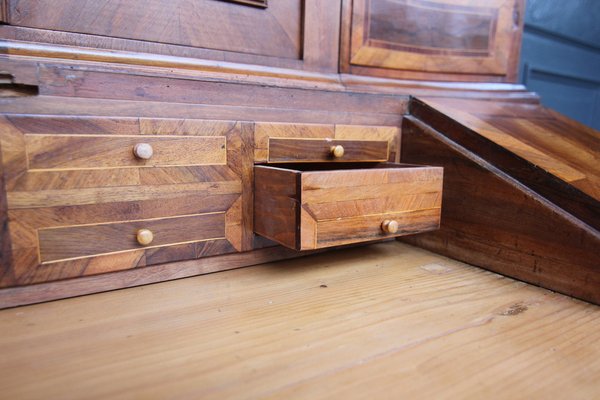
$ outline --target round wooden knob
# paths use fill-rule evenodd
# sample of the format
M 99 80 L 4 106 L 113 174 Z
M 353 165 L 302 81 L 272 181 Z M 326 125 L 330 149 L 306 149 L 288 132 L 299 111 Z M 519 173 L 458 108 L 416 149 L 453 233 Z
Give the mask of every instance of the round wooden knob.
M 386 233 L 394 234 L 398 231 L 399 225 L 397 221 L 393 220 L 384 220 L 381 226 L 382 230 Z
M 137 231 L 136 237 L 139 244 L 145 246 L 150 244 L 153 240 L 153 232 L 147 229 L 141 229 Z
M 331 147 L 330 151 L 333 157 L 338 158 L 339 158 L 343 157 L 344 153 L 344 149 L 343 146 L 339 145 L 337 145 Z
M 146 160 L 151 158 L 153 154 L 153 149 L 151 145 L 147 143 L 139 143 L 134 146 L 133 151 L 134 154 L 137 158 Z

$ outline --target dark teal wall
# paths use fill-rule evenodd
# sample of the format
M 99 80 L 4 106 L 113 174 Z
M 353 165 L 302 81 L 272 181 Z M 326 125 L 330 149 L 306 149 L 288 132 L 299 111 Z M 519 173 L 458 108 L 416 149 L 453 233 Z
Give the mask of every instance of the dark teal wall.
M 600 129 L 600 0 L 527 0 L 520 70 L 520 80 L 531 90 L 541 94 L 542 103 L 590 126 Z

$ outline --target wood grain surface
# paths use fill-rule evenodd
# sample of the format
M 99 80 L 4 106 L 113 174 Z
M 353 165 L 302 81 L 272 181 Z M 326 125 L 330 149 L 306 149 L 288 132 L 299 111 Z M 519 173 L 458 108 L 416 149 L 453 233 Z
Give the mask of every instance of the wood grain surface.
M 254 170 L 254 208 L 253 212 L 254 218 L 254 231 L 261 235 L 293 249 L 298 248 L 298 232 L 300 207 L 299 179 L 300 171 L 282 168 L 275 168 L 256 166 Z
M 223 63 L 243 63 L 249 66 L 257 65 L 291 69 L 336 73 L 338 64 L 340 12 L 340 0 L 319 1 L 315 0 L 289 0 L 277 2 L 266 10 L 255 9 L 233 4 L 218 4 L 211 0 L 202 0 L 191 3 L 184 1 L 169 2 L 158 0 L 143 3 L 139 2 L 110 1 L 101 9 L 70 1 L 62 1 L 49 8 L 42 4 L 26 1 L 21 4 L 36 15 L 24 15 L 18 6 L 19 0 L 8 0 L 0 2 L 0 20 L 11 24 L 0 27 L 0 36 L 22 42 L 45 44 L 56 49 L 65 45 L 76 49 L 67 58 L 81 59 L 76 54 L 89 53 L 92 49 L 107 50 L 104 55 L 109 58 L 117 51 L 130 52 L 130 62 L 146 57 L 153 59 L 152 64 L 161 63 L 176 57 L 193 64 L 206 60 L 214 60 L 224 67 Z M 113 18 L 120 20 L 124 17 L 137 19 L 131 24 L 120 24 L 116 27 L 111 23 Z M 81 21 L 66 20 L 73 12 L 82 16 Z M 85 24 L 94 18 L 104 23 Z M 45 19 L 39 16 L 40 12 L 51 18 Z M 12 14 L 10 8 L 16 4 Z M 56 30 L 48 30 L 51 25 Z
M 419 1 L 402 2 L 387 0 L 344 0 L 341 54 L 342 71 L 360 74 L 409 79 L 491 81 L 498 80 L 511 82 L 516 80 L 518 57 L 522 27 L 522 15 L 524 11 L 524 2 L 520 0 L 492 0 L 484 2 L 446 0 L 437 2 Z
M 458 99 L 451 101 L 427 99 L 413 101 L 410 106 L 410 113 L 428 124 L 448 138 L 482 158 L 599 231 L 600 226 L 600 133 L 539 105 L 466 100 Z
M 255 222 L 255 232 L 289 247 L 299 250 L 307 250 L 380 239 L 436 229 L 439 225 L 443 172 L 441 168 L 398 164 L 288 164 L 276 167 L 268 166 L 255 166 Z M 395 234 L 385 232 L 382 228 L 383 220 L 396 220 L 401 227 Z
M 242 398 L 287 399 L 512 398 L 590 399 L 598 396 L 600 369 L 600 308 L 399 243 L 392 242 L 159 284 L 1 311 L 0 364 L 0 388 L 5 398 L 88 399 L 169 398 L 236 399 Z
M 266 56 L 299 59 L 302 48 L 302 13 L 300 0 L 288 0 L 273 2 L 265 10 L 226 2 L 201 0 L 191 3 L 185 0 L 166 1 L 162 0 L 138 1 L 109 0 L 101 4 L 90 4 L 74 0 L 58 0 L 48 3 L 25 0 L 8 0 L 8 23 L 12 25 L 59 31 L 65 31 L 136 40 L 248 53 Z
M 131 74 L 140 74 L 157 77 L 174 77 L 191 80 L 203 79 L 225 81 L 233 80 L 239 83 L 338 91 L 356 91 L 406 96 L 410 95 L 444 97 L 456 97 L 518 101 L 539 104 L 539 95 L 529 91 L 521 84 L 499 83 L 492 77 L 487 83 L 464 74 L 454 77 L 452 82 L 400 79 L 385 79 L 362 75 L 338 74 L 336 53 L 320 47 L 323 54 L 316 53 L 309 55 L 318 65 L 320 61 L 328 64 L 323 67 L 327 73 L 296 69 L 307 65 L 308 60 L 300 64 L 293 60 L 286 68 L 261 66 L 223 61 L 231 58 L 232 52 L 217 56 L 218 61 L 213 60 L 211 55 L 195 55 L 194 58 L 177 56 L 177 49 L 145 49 L 153 43 L 142 42 L 144 53 L 136 53 L 139 43 L 129 46 L 118 45 L 119 51 L 106 50 L 115 39 L 100 38 L 90 43 L 90 36 L 50 31 L 41 31 L 4 25 L 0 25 L 0 35 L 8 39 L 1 44 L 4 54 L 0 55 L 0 67 L 14 77 L 15 82 L 35 86 L 51 85 L 53 81 L 47 81 L 37 74 L 40 63 L 49 62 L 79 69 L 83 60 L 88 67 L 101 65 L 113 71 L 126 69 Z M 320 33 L 323 29 L 322 25 L 318 30 L 306 32 L 305 41 L 317 41 L 323 46 L 337 47 L 337 42 L 322 39 Z M 261 61 L 254 60 L 253 63 L 266 64 L 276 61 L 278 66 L 282 59 L 267 57 Z M 58 43 L 74 43 L 78 47 L 39 43 L 53 40 Z M 340 0 L 317 2 L 318 6 L 336 8 L 331 4 Z M 329 18 L 326 13 L 316 13 L 319 19 Z M 335 23 L 319 21 L 330 28 Z M 157 51 L 165 54 L 148 54 Z M 312 17 L 307 15 L 307 23 Z M 378 125 L 382 121 L 372 123 Z
M 186 243 L 190 243 L 208 240 L 225 239 L 225 212 L 220 212 L 196 215 L 129 221 L 123 222 L 44 228 L 38 230 L 40 259 L 41 263 L 87 257 L 107 253 L 117 253 L 136 249 L 161 247 Z M 140 245 L 136 239 L 136 233 L 141 229 L 149 229 L 153 235 L 153 240 L 147 245 Z
M 444 166 L 443 204 L 440 231 L 405 238 L 409 242 L 448 256 L 557 291 L 600 304 L 600 233 L 596 230 L 551 202 L 531 188 L 519 182 L 492 164 L 413 117 L 405 117 L 403 128 L 403 160 L 410 162 L 427 163 Z
M 389 155 L 389 142 L 385 141 L 365 140 L 343 140 L 327 138 L 325 139 L 314 139 L 302 138 L 294 139 L 269 137 L 268 163 L 303 162 L 383 162 L 388 161 Z M 343 150 L 342 156 L 336 157 L 332 152 L 333 146 L 342 146 Z
M 27 159 L 30 170 L 39 170 L 58 169 L 62 170 L 79 169 L 137 167 L 191 166 L 196 165 L 225 165 L 227 161 L 226 154 L 226 141 L 224 136 L 208 137 L 166 135 L 161 137 L 155 135 L 151 137 L 141 138 L 137 135 L 126 136 L 112 135 L 99 135 L 25 134 L 25 147 L 27 154 Z M 146 143 L 153 147 L 153 153 L 150 159 L 142 160 L 136 157 L 133 152 L 133 147 L 139 143 Z
M 148 249 L 144 254 L 149 264 L 156 264 L 149 268 L 132 268 L 119 270 L 119 259 L 112 257 L 107 260 L 88 263 L 88 268 L 93 269 L 97 274 L 81 276 L 76 279 L 65 279 L 40 283 L 33 285 L 17 286 L 0 289 L 0 309 L 67 298 L 166 281 L 227 270 L 270 262 L 310 255 L 321 251 L 309 251 L 301 253 L 281 246 L 274 246 L 273 242 L 258 237 L 254 240 L 257 250 L 238 253 L 227 239 L 210 240 L 193 243 Z M 56 270 L 46 271 L 50 279 Z
M 164 262 L 215 255 L 201 251 L 201 242 L 226 240 L 229 245 L 217 246 L 223 253 L 252 249 L 252 221 L 247 211 L 252 209 L 251 183 L 252 179 L 253 131 L 251 123 L 212 120 L 104 117 L 7 115 L 2 120 L 1 142 L 12 258 L 3 262 L 0 283 L 4 287 L 23 285 L 129 269 Z M 152 144 L 155 154 L 148 160 L 138 160 L 133 153 L 133 146 L 140 142 Z M 143 228 L 154 229 L 155 240 L 149 247 L 140 246 L 135 240 L 136 231 Z
M 286 123 L 264 122 L 260 121 L 255 123 L 255 162 L 270 162 L 272 157 L 276 162 L 282 153 L 276 149 L 273 158 L 270 153 L 271 137 L 277 141 L 285 139 L 310 140 L 307 144 L 314 147 L 317 139 L 326 140 L 352 141 L 387 142 L 387 156 L 383 159 L 395 162 L 399 160 L 400 130 L 397 126 L 379 126 L 335 124 L 316 124 Z M 373 149 L 364 153 L 358 147 L 353 149 L 357 161 L 365 161 L 364 156 L 371 156 L 378 151 Z M 331 161 L 331 157 L 325 157 L 319 155 L 317 161 Z M 303 143 L 287 141 L 292 145 L 299 147 Z M 301 155 L 307 153 L 298 148 L 301 152 L 298 157 L 302 162 Z

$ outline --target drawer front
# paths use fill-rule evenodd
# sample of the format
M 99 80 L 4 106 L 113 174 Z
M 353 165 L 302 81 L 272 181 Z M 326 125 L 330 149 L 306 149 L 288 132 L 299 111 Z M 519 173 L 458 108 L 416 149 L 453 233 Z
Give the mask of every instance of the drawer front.
M 99 168 L 136 167 L 155 167 L 197 165 L 221 165 L 226 163 L 226 145 L 224 136 L 205 137 L 168 135 L 164 136 L 140 137 L 140 135 L 49 135 L 29 134 L 24 136 L 29 170 L 45 169 L 76 169 Z
M 351 169 L 327 170 L 320 166 L 294 166 L 287 168 L 260 166 L 255 167 L 255 232 L 298 250 L 314 249 L 404 235 L 437 229 L 439 225 L 441 212 L 443 169 L 438 167 L 413 166 L 398 164 L 387 164 L 367 169 Z
M 429 209 L 418 209 L 399 212 L 388 212 L 381 214 L 361 216 L 341 219 L 316 221 L 309 213 L 302 213 L 301 225 L 309 227 L 302 237 L 302 249 L 313 249 L 380 239 L 387 237 L 408 235 L 438 229 L 441 209 L 437 206 Z M 392 220 L 399 228 L 393 233 L 384 232 L 384 223 L 388 223 Z
M 389 154 L 389 145 L 388 141 L 362 140 L 312 139 L 269 138 L 269 144 L 268 163 L 295 162 L 322 162 L 326 161 L 343 162 L 384 162 L 388 160 Z
M 230 1 L 196 0 L 192 1 L 184 0 L 105 0 L 100 3 L 93 3 L 77 0 L 55 0 L 49 1 L 27 0 L 5 0 L 9 25 L 57 31 L 72 32 L 114 38 L 135 40 L 136 51 L 146 51 L 156 49 L 162 52 L 171 49 L 175 52 L 183 50 L 185 55 L 194 54 L 190 48 L 199 48 L 298 60 L 302 57 L 302 12 L 303 5 L 301 0 L 280 0 L 268 2 L 261 0 L 234 0 Z M 185 46 L 189 48 L 178 49 L 174 46 L 165 49 L 157 44 Z M 86 38 L 91 43 L 98 43 L 97 38 Z M 103 44 L 111 43 L 110 39 L 104 38 Z M 148 42 L 143 45 L 137 41 Z
M 212 239 L 225 239 L 225 213 L 221 212 L 179 217 L 151 219 L 114 223 L 72 226 L 41 229 L 38 232 L 40 255 L 40 262 L 64 261 L 71 259 L 128 251 L 144 248 L 155 248 L 171 245 L 195 242 Z
M 304 162 L 359 161 L 386 161 L 395 162 L 399 161 L 400 137 L 400 131 L 398 127 L 390 126 L 377 126 L 326 124 L 276 123 L 262 122 L 256 122 L 254 138 L 255 153 L 254 158 L 256 163 Z M 342 158 L 334 157 L 332 153 L 332 144 L 341 145 L 344 149 Z
M 12 258 L 0 277 L 0 287 L 17 286 L 145 266 L 155 264 L 251 249 L 251 229 L 247 233 L 242 216 L 251 199 L 252 150 L 244 143 L 251 143 L 251 125 L 232 121 L 220 121 L 61 116 L 8 115 L 0 119 L 0 144 L 7 202 L 7 210 Z M 137 231 L 146 229 L 153 234 L 152 242 L 137 242 Z M 138 155 L 134 150 L 139 144 L 146 146 Z

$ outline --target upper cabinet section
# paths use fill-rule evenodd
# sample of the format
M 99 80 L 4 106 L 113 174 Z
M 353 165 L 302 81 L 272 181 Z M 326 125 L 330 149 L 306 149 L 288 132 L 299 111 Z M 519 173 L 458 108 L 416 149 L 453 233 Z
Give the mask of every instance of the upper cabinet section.
M 345 72 L 394 78 L 465 81 L 486 81 L 509 82 L 515 81 L 522 28 L 523 0 L 344 0 L 343 11 L 343 31 L 341 68 Z
M 77 0 L 0 0 L 0 34 L 0 38 L 8 40 L 10 48 L 3 52 L 15 55 L 63 58 L 81 60 L 139 64 L 174 68 L 193 63 L 204 63 L 219 72 L 224 68 L 223 62 L 284 68 L 289 71 L 260 69 L 261 73 L 281 78 L 291 70 L 331 74 L 327 76 L 302 74 L 302 79 L 338 83 L 337 72 L 410 80 L 474 82 L 515 82 L 521 38 L 524 0 Z
M 95 1 L 67 0 L 41 1 L 37 0 L 1 0 L 0 17 L 11 26 L 1 28 L 0 36 L 16 40 L 86 47 L 207 59 L 301 69 L 328 70 L 336 73 L 339 42 L 340 0 L 321 2 L 314 0 L 102 0 Z

